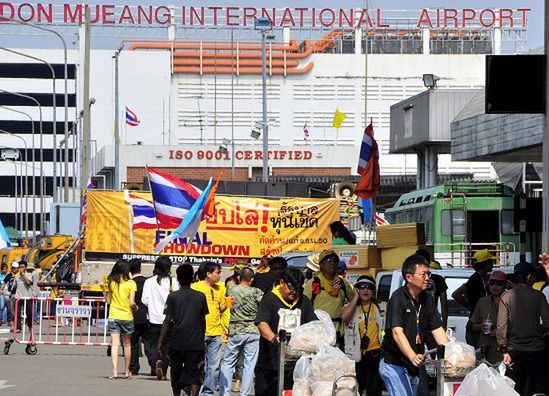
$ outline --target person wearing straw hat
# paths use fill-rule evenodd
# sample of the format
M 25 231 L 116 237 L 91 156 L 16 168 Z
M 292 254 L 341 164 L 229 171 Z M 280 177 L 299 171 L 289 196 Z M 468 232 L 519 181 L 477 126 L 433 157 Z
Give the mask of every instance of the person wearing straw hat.
M 333 250 L 328 249 L 320 253 L 319 260 L 320 271 L 314 274 L 313 278 L 307 281 L 304 288 L 304 293 L 311 301 L 315 309 L 319 309 L 328 313 L 332 319 L 337 333 L 337 344 L 340 349 L 344 351 L 344 328 L 341 319 L 341 314 L 345 301 L 351 301 L 354 297 L 352 286 L 341 276 L 337 274 L 339 259 L 338 254 Z

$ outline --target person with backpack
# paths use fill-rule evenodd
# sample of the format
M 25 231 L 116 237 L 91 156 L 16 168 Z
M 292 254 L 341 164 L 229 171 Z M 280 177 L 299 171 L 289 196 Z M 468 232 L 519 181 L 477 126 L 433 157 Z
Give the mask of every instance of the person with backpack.
M 4 298 L 6 303 L 7 313 L 7 323 L 8 327 L 12 327 L 12 321 L 14 317 L 14 313 L 15 291 L 16 285 L 15 278 L 18 273 L 19 269 L 19 263 L 14 261 L 11 265 L 11 270 L 4 278 L 3 282 L 0 287 L 0 291 L 2 294 L 2 298 Z
M 312 302 L 314 309 L 319 309 L 328 313 L 333 321 L 337 334 L 337 345 L 343 352 L 344 348 L 344 329 L 341 317 L 342 310 L 346 301 L 351 301 L 354 295 L 352 286 L 341 276 L 337 274 L 339 261 L 339 257 L 334 250 L 326 250 L 319 254 L 319 261 L 320 271 L 314 274 L 313 278 L 307 281 L 304 288 L 304 295 L 308 297 Z
M 381 331 L 385 323 L 378 305 L 375 301 L 376 285 L 374 279 L 367 275 L 362 275 L 357 280 L 354 286 L 354 294 L 352 300 L 342 309 L 341 318 L 345 325 L 345 353 L 348 357 L 356 362 L 356 373 L 358 384 L 359 395 L 363 394 L 365 389 L 368 396 L 382 396 L 382 381 L 379 374 L 380 348 L 382 340 Z

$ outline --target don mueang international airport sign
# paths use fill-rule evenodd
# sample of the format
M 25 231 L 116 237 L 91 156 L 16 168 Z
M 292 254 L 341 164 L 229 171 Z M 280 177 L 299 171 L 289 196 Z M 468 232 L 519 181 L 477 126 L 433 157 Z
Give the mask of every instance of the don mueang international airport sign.
M 20 3 L 0 2 L 0 22 L 14 20 L 27 23 L 50 24 L 54 23 L 77 24 L 84 22 L 86 6 L 90 9 L 91 24 L 107 26 L 111 25 L 160 26 L 164 25 L 197 26 L 253 27 L 255 19 L 263 17 L 269 18 L 275 27 L 348 28 L 361 28 L 387 29 L 398 28 L 395 20 L 386 16 L 385 12 L 390 10 L 376 9 L 295 7 L 277 8 L 264 8 L 225 6 L 182 6 L 174 7 L 166 5 L 125 5 L 99 4 L 93 5 L 37 3 Z M 416 28 L 443 29 L 497 28 L 511 28 L 526 29 L 530 8 L 470 9 L 444 8 L 418 9 L 416 15 L 412 17 Z

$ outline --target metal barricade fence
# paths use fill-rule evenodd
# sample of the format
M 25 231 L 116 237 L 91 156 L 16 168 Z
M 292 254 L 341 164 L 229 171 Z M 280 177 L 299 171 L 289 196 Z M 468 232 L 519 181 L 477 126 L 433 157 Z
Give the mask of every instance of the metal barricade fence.
M 9 348 L 13 342 L 27 345 L 26 353 L 32 355 L 36 353 L 36 348 L 28 348 L 40 345 L 64 345 L 87 346 L 110 346 L 110 337 L 108 337 L 108 305 L 104 299 L 84 299 L 76 297 L 66 298 L 27 297 L 16 300 L 14 310 L 13 340 L 8 340 L 4 349 L 5 354 L 9 354 Z M 38 307 L 38 316 L 34 317 L 36 309 Z

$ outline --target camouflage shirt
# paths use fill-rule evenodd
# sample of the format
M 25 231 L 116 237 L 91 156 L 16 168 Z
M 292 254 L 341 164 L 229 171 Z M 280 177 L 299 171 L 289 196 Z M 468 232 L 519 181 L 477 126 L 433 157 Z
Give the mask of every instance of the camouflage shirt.
M 257 314 L 259 303 L 263 297 L 263 293 L 260 289 L 249 286 L 236 285 L 229 287 L 227 295 L 235 297 L 230 312 L 230 316 L 229 335 L 242 334 L 260 334 L 257 326 L 253 323 Z

